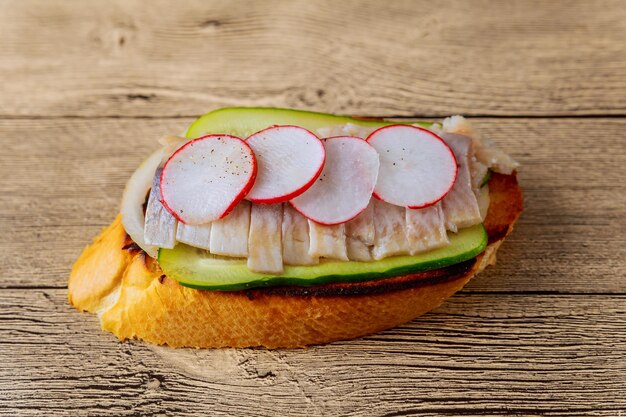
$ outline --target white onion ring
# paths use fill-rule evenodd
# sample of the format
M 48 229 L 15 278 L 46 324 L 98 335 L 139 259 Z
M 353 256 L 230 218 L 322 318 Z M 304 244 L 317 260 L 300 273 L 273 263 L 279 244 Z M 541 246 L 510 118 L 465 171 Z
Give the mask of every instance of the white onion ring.
M 128 180 L 123 194 L 121 206 L 122 223 L 125 230 L 135 243 L 151 257 L 156 258 L 158 254 L 158 247 L 145 244 L 144 238 L 144 227 L 145 219 L 143 210 L 143 206 L 147 193 L 151 188 L 155 172 L 161 162 L 167 147 L 163 147 L 152 154 L 145 160 L 141 164 Z

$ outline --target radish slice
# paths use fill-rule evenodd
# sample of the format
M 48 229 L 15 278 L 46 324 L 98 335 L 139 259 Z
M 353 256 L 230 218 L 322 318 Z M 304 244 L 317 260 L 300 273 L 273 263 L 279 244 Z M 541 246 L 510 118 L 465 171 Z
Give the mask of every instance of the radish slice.
M 258 167 L 258 173 L 255 183 L 246 198 L 254 203 L 269 204 L 287 201 L 301 194 L 311 186 L 320 174 L 325 160 L 325 153 L 324 146 L 318 137 L 304 128 L 293 126 L 274 126 L 251 135 L 246 142 L 253 150 L 257 159 Z
M 318 179 L 306 192 L 290 201 L 294 208 L 311 220 L 321 224 L 332 225 L 343 223 L 355 217 L 367 207 L 376 183 L 379 169 L 379 157 L 375 149 L 362 139 L 348 136 L 331 137 L 324 140 L 327 159 L 321 174 Z
M 367 142 L 377 150 L 380 156 L 380 169 L 376 186 L 374 192 L 376 198 L 394 205 L 412 208 L 421 208 L 435 204 L 449 192 L 455 181 L 457 173 L 457 162 L 452 151 L 441 138 L 431 131 L 417 127 L 405 125 L 393 125 L 380 128 L 375 131 L 367 138 Z
M 242 140 L 236 137 L 227 135 L 209 135 L 189 142 L 176 151 L 167 161 L 161 174 L 161 196 L 165 207 L 181 222 L 194 225 L 203 224 L 225 217 L 243 198 L 253 185 L 256 174 L 255 156 L 249 146 Z

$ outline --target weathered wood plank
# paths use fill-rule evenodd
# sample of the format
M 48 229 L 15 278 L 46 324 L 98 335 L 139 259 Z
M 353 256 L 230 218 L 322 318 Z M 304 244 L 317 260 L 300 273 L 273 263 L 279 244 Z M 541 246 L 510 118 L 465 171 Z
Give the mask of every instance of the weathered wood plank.
M 440 115 L 452 112 L 494 115 L 626 115 L 624 68 L 626 64 L 626 8 L 621 0 L 571 1 L 567 2 L 474 0 L 369 2 L 355 1 L 248 1 L 231 2 L 195 0 L 175 3 L 164 0 L 147 3 L 139 0 L 91 1 L 3 0 L 0 5 L 0 116 L 65 115 L 100 116 L 188 116 L 223 105 L 268 105 L 324 109 L 341 113 L 381 115 Z
M 456 295 L 434 312 L 405 326 L 363 339 L 301 350 L 283 351 L 250 350 L 176 350 L 139 343 L 119 343 L 112 336 L 99 331 L 96 317 L 76 312 L 66 305 L 65 290 L 0 290 L 0 399 L 0 415 L 69 415 L 73 416 L 114 415 L 226 415 L 230 416 L 323 415 L 367 416 L 416 414 L 423 415 L 615 415 L 626 410 L 626 299 L 622 296 L 542 296 L 475 294 Z
M 468 285 L 467 291 L 540 291 L 626 293 L 626 229 L 622 226 L 626 213 L 626 149 L 623 141 L 626 119 L 476 119 L 480 131 L 500 144 L 522 162 L 520 180 L 525 191 L 526 209 L 514 233 L 502 248 L 499 264 Z M 72 263 L 86 244 L 116 215 L 125 181 L 140 161 L 156 148 L 156 139 L 165 134 L 178 132 L 192 119 L 129 120 L 107 119 L 45 119 L 35 120 L 0 120 L 0 134 L 3 150 L 0 154 L 0 229 L 4 233 L 0 245 L 4 258 L 0 265 L 0 286 L 64 286 Z

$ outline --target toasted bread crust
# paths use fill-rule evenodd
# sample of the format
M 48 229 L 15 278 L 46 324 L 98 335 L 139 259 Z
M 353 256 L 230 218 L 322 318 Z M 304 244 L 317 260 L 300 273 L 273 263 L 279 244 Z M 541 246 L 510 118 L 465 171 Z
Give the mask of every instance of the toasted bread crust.
M 102 329 L 112 332 L 121 340 L 135 338 L 176 347 L 196 347 L 200 348 L 264 346 L 270 348 L 284 347 L 291 348 L 359 337 L 399 325 L 435 308 L 460 289 L 476 274 L 495 261 L 496 250 L 511 230 L 522 209 L 522 196 L 515 175 L 494 174 L 490 182 L 490 207 L 485 223 L 490 242 L 484 253 L 467 262 L 438 270 L 366 282 L 329 284 L 310 287 L 273 287 L 231 292 L 207 291 L 186 288 L 164 275 L 155 261 L 131 245 L 118 217 L 83 253 L 74 266 L 69 283 L 69 300 L 78 310 L 100 313 Z

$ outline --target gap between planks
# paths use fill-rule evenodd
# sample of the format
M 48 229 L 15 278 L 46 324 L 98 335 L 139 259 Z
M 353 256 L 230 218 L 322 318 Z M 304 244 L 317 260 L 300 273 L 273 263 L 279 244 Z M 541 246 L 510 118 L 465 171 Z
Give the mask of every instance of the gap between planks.
M 136 115 L 138 116 L 118 115 L 91 116 L 74 114 L 62 115 L 0 115 L 0 120 L 106 120 L 110 119 L 135 120 L 161 120 L 194 119 L 212 111 L 231 106 L 225 106 L 223 107 L 216 107 L 203 113 L 184 115 L 154 116 Z M 626 113 L 620 114 L 602 114 L 556 115 L 515 114 L 503 115 L 484 113 L 486 114 L 474 114 L 465 116 L 469 119 L 573 119 L 621 119 L 626 118 Z M 459 113 L 451 112 L 452 113 L 432 114 L 428 115 L 422 114 L 400 115 L 372 115 L 352 114 L 347 116 L 371 118 L 374 119 L 396 119 L 400 120 L 427 119 L 441 119 Z M 316 112 L 320 112 L 323 110 L 292 108 L 296 110 Z M 235 107 L 246 107 L 255 108 L 264 106 L 232 106 Z

